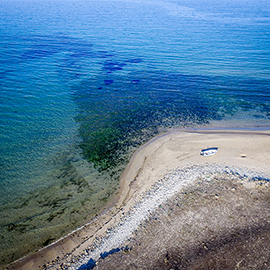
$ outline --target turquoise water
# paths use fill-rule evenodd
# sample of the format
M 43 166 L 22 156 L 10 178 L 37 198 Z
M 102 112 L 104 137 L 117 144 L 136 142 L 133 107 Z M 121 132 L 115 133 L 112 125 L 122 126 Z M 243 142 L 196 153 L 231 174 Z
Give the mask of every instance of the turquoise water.
M 107 203 L 111 195 L 117 191 L 119 177 L 132 153 L 142 144 L 157 134 L 170 128 L 203 125 L 216 121 L 234 123 L 235 127 L 244 126 L 250 128 L 270 127 L 270 7 L 268 1 L 178 1 L 82 1 L 34 1 L 0 0 L 0 143 L 1 147 L 0 166 L 0 254 L 2 265 L 55 240 L 88 220 Z

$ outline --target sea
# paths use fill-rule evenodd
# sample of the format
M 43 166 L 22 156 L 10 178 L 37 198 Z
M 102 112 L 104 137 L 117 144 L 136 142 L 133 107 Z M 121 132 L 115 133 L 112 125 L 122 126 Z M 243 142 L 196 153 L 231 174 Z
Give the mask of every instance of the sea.
M 119 189 L 120 176 L 133 153 L 142 145 L 158 134 L 177 128 L 207 128 L 215 126 L 228 129 L 270 129 L 270 7 L 269 0 L 46 0 L 0 0 L 0 266 L 5 265 L 53 242 L 89 221 L 104 209 Z

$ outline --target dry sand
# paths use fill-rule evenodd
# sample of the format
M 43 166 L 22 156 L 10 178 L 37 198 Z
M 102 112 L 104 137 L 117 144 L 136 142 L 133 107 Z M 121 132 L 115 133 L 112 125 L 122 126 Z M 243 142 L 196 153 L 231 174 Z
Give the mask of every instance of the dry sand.
M 263 228 L 260 232 L 269 243 L 268 233 L 269 229 L 269 188 L 266 181 L 250 182 L 247 176 L 241 184 L 235 172 L 239 172 L 243 175 L 270 177 L 270 131 L 213 131 L 209 130 L 191 131 L 178 130 L 158 136 L 143 146 L 134 154 L 121 178 L 121 189 L 117 197 L 108 210 L 90 223 L 50 246 L 9 266 L 8 269 L 77 269 L 91 258 L 97 261 L 101 253 L 126 246 L 133 247 L 126 257 L 126 252 L 118 252 L 98 262 L 97 269 L 116 269 L 116 262 L 120 262 L 119 269 L 180 269 L 180 260 L 187 269 L 187 265 L 195 264 L 202 268 L 202 262 L 195 255 L 191 258 L 182 254 L 197 254 L 199 242 L 208 242 L 209 252 L 204 254 L 204 258 L 209 258 L 211 251 L 218 255 L 221 251 L 210 236 L 214 236 L 218 239 L 227 239 L 235 231 L 245 232 L 245 223 L 255 232 L 259 221 Z M 200 156 L 200 150 L 209 147 L 219 147 L 216 155 L 209 157 Z M 255 193 L 260 203 L 250 206 L 248 212 L 240 211 Z M 160 216 L 162 226 L 150 221 L 145 226 L 145 221 L 156 215 Z M 207 181 L 207 176 L 209 172 L 215 177 L 219 175 L 218 179 L 228 178 L 227 181 Z M 202 199 L 207 189 L 211 195 L 215 200 Z M 188 214 L 195 212 L 201 215 L 187 219 Z M 210 216 L 211 223 L 207 224 L 205 217 L 210 213 L 215 214 Z M 182 206 L 177 211 L 173 206 L 175 201 Z M 188 200 L 179 194 L 193 194 Z M 190 233 L 183 233 L 191 226 L 195 226 Z M 240 237 L 238 242 L 234 246 L 240 245 L 245 239 Z M 222 257 L 226 258 L 226 251 L 233 249 L 231 247 L 224 250 Z M 258 185 L 263 189 L 262 193 L 258 193 Z M 157 210 L 159 206 L 163 209 L 161 214 Z M 199 234 L 199 228 L 203 229 L 205 233 Z M 253 248 L 261 246 L 257 241 Z M 260 238 L 260 234 L 254 234 L 255 238 Z M 219 240 L 219 247 L 225 241 Z M 219 194 L 215 194 L 214 190 L 220 190 Z M 237 201 L 242 195 L 242 203 Z M 245 215 L 240 222 L 240 216 Z M 177 238 L 182 241 L 172 241 Z M 266 258 L 262 263 L 268 263 Z M 223 198 L 223 204 L 219 198 Z

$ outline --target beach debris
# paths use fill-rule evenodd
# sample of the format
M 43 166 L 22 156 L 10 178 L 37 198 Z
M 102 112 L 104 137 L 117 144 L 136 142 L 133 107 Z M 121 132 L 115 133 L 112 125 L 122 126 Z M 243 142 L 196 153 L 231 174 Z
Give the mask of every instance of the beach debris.
M 215 154 L 217 154 L 215 153 L 219 150 L 218 149 L 217 147 L 211 147 L 213 148 L 209 148 L 201 150 L 201 153 L 200 154 L 204 156 L 211 156 Z

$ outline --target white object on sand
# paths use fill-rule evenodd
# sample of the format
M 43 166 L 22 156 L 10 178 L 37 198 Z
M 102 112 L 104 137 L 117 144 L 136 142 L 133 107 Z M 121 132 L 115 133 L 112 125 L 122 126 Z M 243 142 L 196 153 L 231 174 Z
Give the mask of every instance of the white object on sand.
M 217 154 L 215 153 L 219 150 L 218 149 L 217 147 L 212 147 L 214 148 L 209 148 L 201 150 L 201 153 L 200 154 L 204 156 L 211 156 L 215 154 Z

